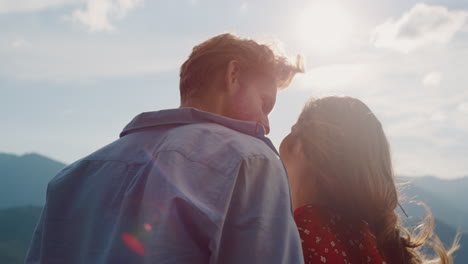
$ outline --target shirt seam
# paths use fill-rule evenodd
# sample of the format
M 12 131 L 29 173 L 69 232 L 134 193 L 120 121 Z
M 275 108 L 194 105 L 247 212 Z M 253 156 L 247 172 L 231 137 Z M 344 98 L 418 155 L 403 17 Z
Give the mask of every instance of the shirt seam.
M 116 162 L 125 163 L 127 165 L 142 165 L 146 163 L 145 161 L 128 161 L 113 159 L 83 159 L 80 161 L 105 161 Z
M 215 261 L 217 260 L 219 251 L 219 244 L 216 244 L 216 242 L 219 242 L 223 234 L 225 225 L 226 219 L 223 219 L 223 221 L 219 227 L 218 226 L 219 233 L 217 237 L 215 238 L 211 238 L 210 245 L 213 241 L 214 242 L 216 246 L 216 252 Z M 252 154 L 242 158 L 237 162 L 236 166 L 233 166 L 232 169 L 239 168 L 241 167 L 242 163 L 252 158 L 256 158 L 260 157 L 264 159 L 268 160 L 268 157 L 262 154 Z M 237 181 L 238 181 L 239 172 L 238 170 L 236 177 L 233 181 L 234 186 L 229 198 L 228 199 L 229 202 L 226 209 L 226 217 L 231 207 L 232 197 L 233 197 L 236 190 Z M 226 186 L 230 183 L 232 184 L 232 182 L 231 182 L 226 181 L 222 189 L 226 191 Z M 217 203 L 221 202 L 220 201 L 219 197 L 222 193 L 221 191 L 218 196 Z
M 217 172 L 219 172 L 224 173 L 225 171 L 221 169 L 219 169 L 208 164 L 189 158 L 188 155 L 181 151 L 177 149 L 167 149 L 165 150 L 160 150 L 156 152 L 153 153 L 154 158 L 155 157 L 161 153 L 170 152 L 175 152 L 179 154 L 185 158 L 187 160 L 204 166 L 214 170 Z M 229 166 L 225 169 L 230 170 L 232 170 L 230 169 L 236 166 L 234 165 L 230 166 Z M 242 158 L 239 158 L 240 161 L 242 161 Z M 243 157 L 241 156 L 239 155 L 239 157 Z

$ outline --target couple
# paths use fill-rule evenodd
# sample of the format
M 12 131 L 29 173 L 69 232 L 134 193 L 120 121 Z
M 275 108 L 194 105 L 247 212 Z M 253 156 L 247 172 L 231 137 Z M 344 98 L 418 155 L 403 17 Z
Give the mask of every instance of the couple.
M 424 257 L 418 250 L 433 230 L 429 224 L 418 238 L 406 234 L 395 211 L 398 204 L 398 196 L 394 181 L 388 144 L 380 123 L 367 106 L 357 99 L 346 97 L 329 97 L 311 101 L 305 106 L 297 122 L 280 146 L 281 161 L 274 146 L 265 136 L 269 131 L 268 115 L 275 105 L 277 90 L 287 87 L 295 74 L 303 70 L 299 59 L 295 66 L 266 46 L 227 33 L 212 38 L 195 47 L 180 71 L 181 108 L 139 114 L 124 128 L 119 139 L 62 170 L 48 185 L 47 199 L 25 262 L 46 264 L 85 263 L 222 263 L 376 263 L 380 264 L 423 263 Z M 434 243 L 443 263 L 451 263 L 450 252 L 446 252 L 439 243 Z

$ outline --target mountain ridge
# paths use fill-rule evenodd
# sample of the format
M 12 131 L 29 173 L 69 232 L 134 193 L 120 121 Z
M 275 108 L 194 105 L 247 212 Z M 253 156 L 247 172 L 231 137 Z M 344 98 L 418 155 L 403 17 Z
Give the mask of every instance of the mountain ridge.
M 0 208 L 5 208 L 26 205 L 37 205 L 42 206 L 45 202 L 45 195 L 48 182 L 62 169 L 67 165 L 36 153 L 30 153 L 19 156 L 14 154 L 0 153 L 0 178 L 2 183 L 0 186 Z

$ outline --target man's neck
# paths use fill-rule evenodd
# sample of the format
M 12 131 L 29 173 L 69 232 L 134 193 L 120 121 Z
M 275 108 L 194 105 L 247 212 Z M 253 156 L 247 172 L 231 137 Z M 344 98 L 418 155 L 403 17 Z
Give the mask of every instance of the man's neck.
M 188 100 L 181 103 L 180 108 L 188 107 L 195 108 L 202 111 L 208 112 L 219 115 L 224 115 L 224 111 L 221 98 L 214 97 L 210 97 L 207 101 L 207 99 Z

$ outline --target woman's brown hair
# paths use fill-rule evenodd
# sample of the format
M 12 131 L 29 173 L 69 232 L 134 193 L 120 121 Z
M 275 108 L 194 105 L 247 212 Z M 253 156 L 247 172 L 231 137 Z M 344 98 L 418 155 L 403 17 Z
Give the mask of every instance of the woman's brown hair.
M 396 264 L 439 263 L 447 264 L 453 262 L 451 254 L 458 248 L 458 237 L 450 250 L 446 250 L 441 242 L 433 232 L 434 226 L 434 221 L 429 209 L 426 207 L 427 214 L 425 219 L 417 229 L 410 233 L 402 224 L 399 216 L 396 212 L 399 200 L 398 193 L 393 172 L 389 145 L 381 124 L 374 114 L 364 103 L 357 99 L 349 97 L 326 97 L 318 100 L 311 100 L 304 108 L 291 134 L 293 138 L 301 141 L 303 149 L 307 162 L 314 166 L 316 187 L 319 192 L 320 201 L 337 212 L 355 220 L 364 221 L 368 224 L 370 230 L 375 237 L 378 250 L 387 263 Z M 439 256 L 433 259 L 428 259 L 421 251 L 421 247 L 426 244 L 431 246 Z

